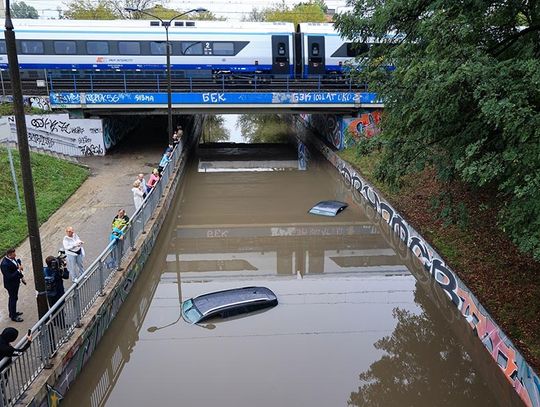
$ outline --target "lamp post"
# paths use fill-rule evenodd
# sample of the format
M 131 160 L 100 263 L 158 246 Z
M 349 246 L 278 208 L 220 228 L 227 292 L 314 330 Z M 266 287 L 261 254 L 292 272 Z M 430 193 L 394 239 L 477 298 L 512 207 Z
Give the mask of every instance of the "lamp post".
M 133 8 L 125 8 L 124 10 L 128 12 L 136 12 L 147 15 L 160 21 L 165 28 L 166 36 L 166 58 L 167 80 L 167 98 L 168 106 L 167 104 L 168 120 L 168 137 L 169 143 L 172 143 L 172 104 L 171 74 L 170 55 L 171 57 L 171 48 L 169 40 L 169 28 L 172 22 L 177 19 L 190 13 L 195 12 L 200 13 L 208 11 L 207 9 L 201 8 L 192 9 L 179 14 L 168 20 L 164 20 L 157 16 L 144 10 Z
M 15 118 L 19 153 L 20 159 L 28 229 L 35 286 L 37 294 L 37 304 L 39 319 L 48 311 L 47 300 L 45 294 L 45 284 L 43 270 L 42 250 L 41 246 L 34 190 L 27 133 L 19 68 L 14 29 L 11 18 L 10 7 L 10 1 L 6 0 L 5 19 L 5 38 L 10 76 L 12 87 L 14 114 Z

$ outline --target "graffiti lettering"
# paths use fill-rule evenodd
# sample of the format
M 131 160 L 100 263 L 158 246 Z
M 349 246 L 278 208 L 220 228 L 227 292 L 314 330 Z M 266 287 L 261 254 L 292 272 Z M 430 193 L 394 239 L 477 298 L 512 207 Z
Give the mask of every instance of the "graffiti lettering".
M 103 155 L 103 151 L 102 147 L 98 145 L 90 144 L 91 145 L 87 145 L 79 146 L 80 152 L 81 150 L 82 155 L 86 156 Z
M 78 141 L 79 144 L 86 144 L 91 142 L 93 140 L 86 136 L 82 136 L 84 137 L 79 137 L 77 141 Z
M 73 134 L 79 134 L 84 133 L 85 130 L 81 127 L 77 127 L 73 128 L 69 131 Z
M 202 97 L 204 103 L 221 103 L 226 102 L 226 99 L 225 94 L 221 93 L 204 93 L 203 92 Z
M 69 123 L 62 121 L 60 121 L 46 117 L 37 117 L 39 118 L 34 118 L 30 121 L 31 126 L 37 129 L 44 129 L 49 132 L 58 133 L 58 132 L 71 133 L 69 127 Z
M 135 96 L 135 100 L 138 102 L 154 102 L 154 97 L 153 95 L 137 94 Z
M 50 137 L 31 132 L 29 130 L 28 135 L 28 140 L 30 144 L 32 144 L 36 145 L 40 147 L 46 147 L 50 149 L 51 148 L 55 145 L 55 141 Z

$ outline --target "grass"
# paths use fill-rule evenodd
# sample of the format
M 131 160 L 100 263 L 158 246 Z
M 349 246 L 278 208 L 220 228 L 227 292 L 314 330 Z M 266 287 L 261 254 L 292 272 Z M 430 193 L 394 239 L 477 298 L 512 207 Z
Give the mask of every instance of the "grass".
M 87 169 L 78 165 L 45 155 L 31 152 L 31 163 L 35 196 L 39 222 L 41 224 L 47 220 L 77 189 L 85 181 L 89 174 Z M 4 253 L 7 248 L 19 245 L 27 237 L 27 226 L 19 156 L 17 149 L 12 151 L 13 160 L 16 173 L 18 188 L 22 206 L 22 213 L 19 213 L 7 149 L 0 146 L 0 167 L 4 176 L 4 182 L 0 183 L 0 253 Z

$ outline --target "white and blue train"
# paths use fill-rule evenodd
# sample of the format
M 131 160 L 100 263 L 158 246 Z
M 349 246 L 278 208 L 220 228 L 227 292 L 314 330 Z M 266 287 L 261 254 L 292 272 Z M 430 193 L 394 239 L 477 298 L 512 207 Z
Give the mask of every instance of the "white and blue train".
M 273 77 L 307 78 L 314 76 L 324 76 L 341 73 L 346 62 L 358 53 L 335 30 L 332 23 L 301 23 L 296 33 L 292 23 L 276 22 L 244 22 L 235 24 L 219 21 L 174 21 L 168 31 L 171 48 L 171 69 L 176 77 L 208 77 L 214 75 L 267 74 Z M 159 21 L 147 20 L 16 20 L 14 22 L 19 62 L 22 78 L 29 79 L 73 73 L 83 74 L 90 72 L 137 72 L 164 71 L 166 50 L 165 30 Z M 5 41 L 0 39 L 0 69 L 5 70 L 8 66 Z

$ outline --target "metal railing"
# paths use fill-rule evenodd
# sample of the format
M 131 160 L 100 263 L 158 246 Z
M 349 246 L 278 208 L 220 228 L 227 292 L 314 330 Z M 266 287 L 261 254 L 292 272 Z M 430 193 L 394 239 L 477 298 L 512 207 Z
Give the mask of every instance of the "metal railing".
M 172 152 L 171 161 L 164 167 L 161 178 L 145 198 L 141 207 L 134 213 L 124 231 L 123 239 L 111 241 L 99 256 L 85 271 L 82 275 L 32 328 L 33 339 L 28 347 L 20 356 L 14 357 L 10 364 L 9 358 L 4 358 L 0 363 L 0 407 L 15 405 L 17 401 L 29 387 L 33 381 L 43 369 L 50 367 L 50 360 L 64 343 L 68 341 L 76 328 L 81 326 L 81 320 L 99 297 L 103 295 L 105 287 L 119 269 L 123 258 L 126 254 L 134 249 L 135 240 L 144 232 L 145 227 L 152 218 L 165 188 L 169 183 L 172 174 L 176 165 L 183 160 L 182 149 L 180 144 Z M 24 347 L 27 342 L 26 337 L 17 344 L 16 349 Z
M 315 91 L 330 92 L 356 92 L 367 91 L 367 85 L 359 82 L 350 72 L 330 73 L 305 77 L 296 77 L 289 75 L 278 75 L 258 73 L 210 73 L 204 76 L 190 76 L 180 71 L 172 71 L 171 84 L 173 93 L 212 92 L 311 92 Z M 23 94 L 40 95 L 48 95 L 52 92 L 113 93 L 167 93 L 167 87 L 165 70 L 157 71 L 77 71 L 71 72 L 48 70 L 42 74 L 40 79 L 32 77 L 22 77 Z M 11 90 L 9 79 L 4 78 L 4 90 L 8 95 Z M 45 82 L 47 86 L 41 86 Z

